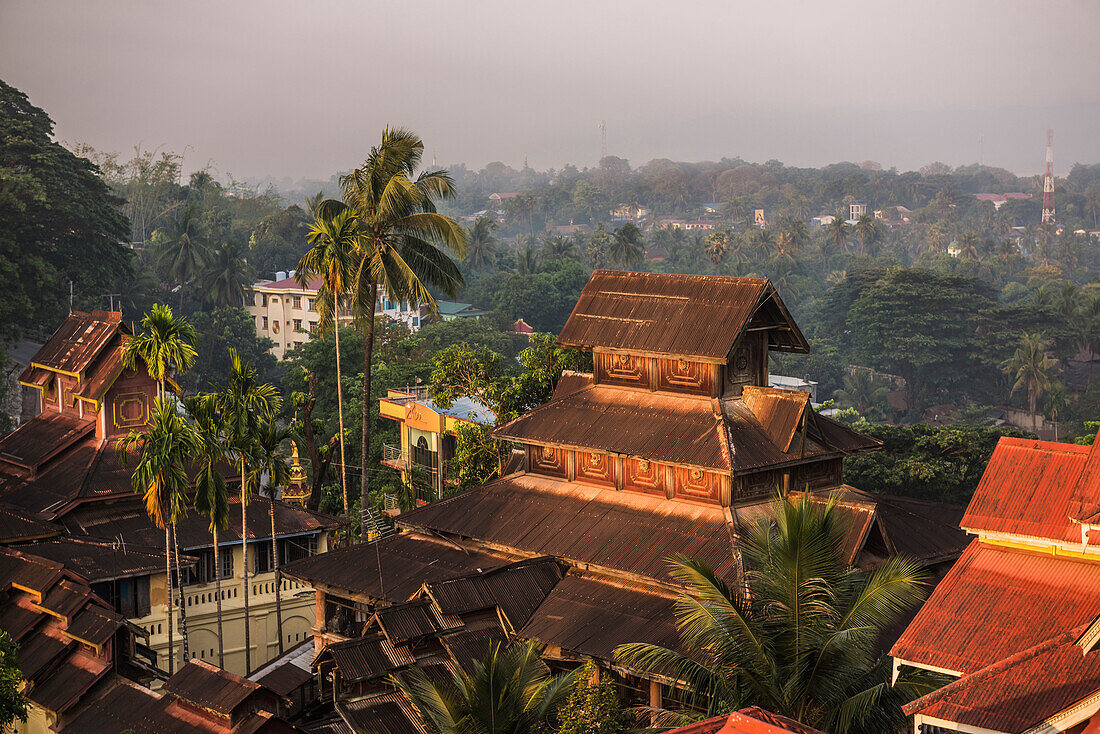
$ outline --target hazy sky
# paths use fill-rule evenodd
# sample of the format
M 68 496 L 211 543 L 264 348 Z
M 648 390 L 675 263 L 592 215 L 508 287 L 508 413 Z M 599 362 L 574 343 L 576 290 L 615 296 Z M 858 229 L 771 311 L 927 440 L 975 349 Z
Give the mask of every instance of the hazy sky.
M 1100 163 L 1100 3 L 1096 0 L 726 0 L 721 2 L 561 0 L 422 0 L 415 2 L 242 1 L 0 0 L 0 77 L 23 90 L 56 121 L 58 138 L 110 151 L 130 151 L 135 144 L 184 150 L 188 169 L 212 159 L 221 174 L 325 177 L 358 164 L 387 122 L 418 130 L 440 164 L 465 162 L 476 168 L 496 159 L 519 168 L 525 153 L 534 168 L 593 165 L 599 157 L 598 120 L 607 122 L 607 151 L 640 165 L 657 156 L 689 161 L 733 157 L 818 166 L 839 160 L 872 160 L 910 170 L 937 159 L 955 165 L 978 161 L 980 135 L 984 135 L 984 162 L 1031 174 L 1042 169 L 1047 126 L 1055 128 L 1056 171 L 1063 176 L 1074 161 Z

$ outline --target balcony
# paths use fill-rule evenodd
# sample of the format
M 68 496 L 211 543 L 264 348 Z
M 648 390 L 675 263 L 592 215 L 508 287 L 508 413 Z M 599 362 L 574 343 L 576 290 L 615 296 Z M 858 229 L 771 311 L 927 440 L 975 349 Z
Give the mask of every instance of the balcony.
M 384 444 L 381 464 L 398 471 L 405 471 L 408 465 L 408 457 L 407 452 L 402 450 L 400 446 Z

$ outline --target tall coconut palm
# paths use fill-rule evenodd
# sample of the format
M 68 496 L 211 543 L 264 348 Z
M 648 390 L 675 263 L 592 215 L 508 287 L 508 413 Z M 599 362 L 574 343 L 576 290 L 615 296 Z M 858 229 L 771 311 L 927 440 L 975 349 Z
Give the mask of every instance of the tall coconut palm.
M 715 232 L 707 236 L 706 241 L 705 250 L 707 257 L 711 262 L 716 273 L 720 263 L 723 261 L 729 248 L 730 238 L 729 234 L 725 232 Z
M 841 252 L 845 249 L 850 236 L 851 229 L 846 220 L 844 212 L 841 209 L 826 226 L 826 231 L 834 252 Z
M 843 387 L 835 392 L 835 397 L 840 406 L 853 408 L 863 416 L 868 417 L 882 413 L 882 406 L 886 403 L 888 388 L 869 370 L 858 370 L 843 376 Z
M 546 238 L 542 251 L 547 259 L 557 261 L 576 257 L 577 253 L 577 247 L 575 241 L 571 238 L 560 235 L 556 235 Z
M 209 260 L 201 275 L 201 284 L 203 291 L 203 300 L 219 308 L 242 306 L 253 279 L 253 272 L 246 262 L 244 245 L 237 241 L 227 241 L 211 253 Z
M 143 331 L 124 342 L 122 354 L 122 363 L 125 368 L 134 368 L 139 357 L 144 362 L 149 376 L 158 383 L 158 397 L 165 397 L 165 383 L 171 370 L 179 371 L 191 367 L 198 353 L 193 346 L 197 337 L 193 326 L 183 318 L 176 318 L 168 305 L 156 304 L 142 319 Z
M 861 254 L 868 253 L 871 248 L 878 242 L 881 236 L 881 232 L 875 219 L 871 214 L 863 214 L 859 218 L 853 228 L 854 233 L 859 241 Z
M 628 222 L 613 233 L 610 253 L 623 269 L 640 261 L 645 255 L 644 237 L 637 226 L 632 223 Z
M 242 360 L 232 347 L 229 351 L 231 366 L 227 386 L 213 398 L 222 419 L 230 455 L 237 461 L 240 474 L 241 534 L 242 554 L 242 582 L 246 663 L 246 673 L 251 673 L 251 659 L 247 511 L 247 505 L 250 497 L 253 459 L 256 438 L 261 422 L 272 419 L 281 406 L 281 399 L 274 385 L 260 383 L 255 369 L 251 363 Z
M 188 494 L 190 483 L 186 468 L 191 462 L 198 447 L 194 434 L 179 414 L 175 399 L 157 398 L 146 431 L 130 431 L 120 446 L 119 461 L 125 468 L 132 453 L 136 454 L 135 468 L 131 480 L 134 491 L 143 495 L 146 512 L 157 527 L 165 532 L 168 646 L 168 672 L 173 674 L 175 666 L 173 622 L 174 618 L 173 569 L 179 574 L 178 553 L 173 553 L 173 535 L 177 521 L 186 515 Z M 181 630 L 184 640 L 184 659 L 188 658 L 188 646 L 185 626 Z
M 451 681 L 432 680 L 419 669 L 412 669 L 403 679 L 393 678 L 393 683 L 403 691 L 413 707 L 420 724 L 431 734 L 530 734 L 549 730 L 550 719 L 555 710 L 566 700 L 574 674 L 553 675 L 541 659 L 533 642 L 528 641 L 505 649 L 498 643 L 492 646 L 483 660 L 474 662 L 472 674 L 455 671 Z
M 306 240 L 312 247 L 299 261 L 295 276 L 298 283 L 305 289 L 315 277 L 321 280 L 316 303 L 322 331 L 332 330 L 335 338 L 336 367 L 337 375 L 336 387 L 338 410 L 341 485 L 345 517 L 349 517 L 350 509 L 346 478 L 345 434 L 343 417 L 342 382 L 339 324 L 339 310 L 355 277 L 359 238 L 358 217 L 354 210 L 338 201 L 328 200 L 315 204 L 311 210 L 314 216 Z
M 1011 390 L 1011 395 L 1022 389 L 1027 391 L 1029 411 L 1033 418 L 1033 431 L 1038 429 L 1037 409 L 1038 401 L 1055 380 L 1055 371 L 1059 360 L 1048 355 L 1052 342 L 1042 333 L 1025 333 L 1013 355 L 1001 365 L 1003 372 L 1013 377 L 1015 381 Z
M 272 567 L 275 579 L 276 625 L 279 638 L 279 650 L 280 656 L 284 651 L 281 602 L 281 582 L 276 528 L 275 507 L 275 496 L 280 487 L 288 486 L 291 472 L 290 463 L 280 448 L 285 442 L 293 440 L 294 434 L 290 428 L 280 428 L 274 419 L 261 420 L 256 433 L 253 471 L 257 488 L 261 477 L 266 476 L 268 483 L 266 495 L 268 499 L 272 556 Z
M 182 310 L 184 289 L 188 283 L 198 275 L 206 264 L 210 251 L 205 241 L 206 230 L 200 219 L 201 211 L 195 203 L 189 203 L 180 210 L 172 227 L 154 231 L 153 240 L 154 248 L 157 253 L 157 264 L 179 287 L 179 305 Z
M 437 169 L 417 173 L 425 145 L 416 134 L 404 129 L 387 127 L 383 130 L 380 143 L 372 148 L 365 162 L 340 180 L 345 202 L 358 214 L 360 231 L 357 272 L 351 290 L 365 345 L 363 374 L 361 472 L 361 534 L 364 539 L 369 521 L 369 468 L 371 377 L 375 325 L 374 312 L 380 293 L 391 300 L 425 304 L 435 313 L 436 307 L 428 287 L 433 287 L 454 298 L 465 282 L 451 255 L 461 258 L 467 254 L 467 231 L 450 218 L 436 212 L 436 201 L 453 197 L 455 191 L 453 179 L 445 170 Z
M 967 260 L 975 260 L 979 258 L 979 247 L 980 241 L 976 233 L 968 231 L 960 235 L 958 242 L 961 258 Z
M 705 706 L 714 714 L 754 704 L 830 733 L 899 731 L 905 726 L 900 704 L 932 689 L 918 685 L 920 678 L 904 676 L 891 688 L 889 658 L 876 657 L 875 648 L 880 633 L 922 598 L 921 577 L 917 564 L 895 557 L 869 573 L 848 567 L 844 552 L 847 523 L 832 503 L 820 503 L 799 492 L 775 502 L 770 515 L 748 526 L 739 543 L 746 571 L 739 583 L 730 584 L 703 562 L 680 557 L 671 562 L 671 576 L 686 588 L 675 605 L 684 654 L 645 642 L 617 647 L 616 658 L 628 667 L 684 682 L 690 703 Z
M 495 252 L 495 241 L 493 234 L 497 226 L 496 221 L 490 217 L 482 216 L 475 219 L 474 226 L 470 229 L 467 256 L 467 263 L 476 270 L 483 269 L 492 263 Z
M 195 495 L 194 504 L 196 511 L 208 519 L 213 542 L 213 551 L 219 666 L 224 669 L 223 601 L 220 551 L 218 534 L 228 526 L 228 496 L 227 483 L 217 467 L 226 459 L 227 450 L 221 428 L 215 395 L 205 394 L 184 400 L 186 409 L 192 420 L 192 427 L 198 446 L 197 455 L 198 473 L 195 480 Z

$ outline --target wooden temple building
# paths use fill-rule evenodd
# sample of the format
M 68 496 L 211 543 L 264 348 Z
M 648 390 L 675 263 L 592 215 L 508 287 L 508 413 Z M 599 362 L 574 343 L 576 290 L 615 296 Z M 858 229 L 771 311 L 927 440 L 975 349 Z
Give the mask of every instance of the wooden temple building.
M 56 564 L 78 577 L 98 606 L 105 605 L 134 640 L 124 642 L 132 657 L 144 660 L 144 675 L 164 677 L 170 653 L 178 671 L 183 664 L 184 641 L 178 631 L 179 603 L 187 614 L 189 657 L 217 663 L 216 573 L 221 577 L 226 668 L 241 675 L 312 635 L 314 604 L 307 588 L 296 582 L 282 581 L 282 640 L 277 632 L 269 507 L 266 500 L 249 504 L 248 515 L 251 651 L 244 648 L 243 565 L 239 498 L 231 491 L 228 529 L 219 533 L 221 568 L 215 568 L 208 520 L 192 513 L 176 527 L 184 570 L 183 601 L 177 599 L 175 644 L 170 652 L 166 624 L 169 612 L 165 580 L 164 532 L 152 524 L 131 484 L 132 465 L 124 469 L 118 455 L 122 440 L 131 430 L 143 430 L 153 406 L 157 386 L 143 369 L 122 369 L 122 347 L 133 333 L 117 312 L 72 313 L 34 357 L 19 379 L 38 394 L 38 415 L 0 439 L 0 542 L 29 564 Z M 326 550 L 330 533 L 340 524 L 336 519 L 275 500 L 276 549 L 284 563 Z M 79 700 L 45 696 L 35 720 L 56 729 Z M 16 608 L 27 607 L 18 594 L 39 593 L 19 586 L 19 568 L 0 580 L 0 602 L 16 600 Z M 60 615 L 59 632 L 44 631 L 47 637 L 62 639 L 70 626 L 90 617 Z M 27 668 L 27 686 L 33 703 L 39 682 Z M 77 597 L 65 591 L 65 605 Z
M 642 641 L 678 646 L 673 607 L 680 588 L 669 576 L 668 559 L 679 554 L 707 561 L 723 578 L 739 576 L 738 536 L 743 526 L 769 514 L 774 497 L 800 491 L 821 502 L 834 499 L 849 524 L 845 554 L 852 566 L 871 567 L 900 552 L 940 572 L 960 554 L 967 540 L 957 526 L 961 511 L 935 504 L 869 494 L 841 483 L 844 457 L 880 448 L 879 443 L 813 411 L 806 393 L 766 387 L 770 351 L 807 352 L 808 344 L 768 279 L 598 271 L 591 278 L 557 341 L 561 346 L 593 352 L 593 373 L 563 373 L 549 402 L 494 430 L 497 437 L 516 446 L 519 459 L 502 477 L 458 495 L 399 515 L 396 535 L 289 564 L 284 573 L 316 589 L 315 642 L 323 695 L 334 700 L 340 716 L 332 731 L 350 731 L 369 717 L 385 717 L 388 732 L 416 731 L 386 677 L 414 667 L 465 666 L 486 654 L 490 640 L 535 639 L 543 645 L 545 660 L 558 667 L 595 659 L 635 699 L 659 705 L 670 689 L 618 664 L 612 652 L 619 644 Z
M 946 732 L 1001 734 L 1070 732 L 1082 734 L 1100 732 L 1100 541 L 1100 438 L 1090 446 L 1002 437 L 960 524 L 974 539 L 891 649 L 895 668 L 914 667 L 939 672 L 954 681 L 905 707 L 916 734 Z

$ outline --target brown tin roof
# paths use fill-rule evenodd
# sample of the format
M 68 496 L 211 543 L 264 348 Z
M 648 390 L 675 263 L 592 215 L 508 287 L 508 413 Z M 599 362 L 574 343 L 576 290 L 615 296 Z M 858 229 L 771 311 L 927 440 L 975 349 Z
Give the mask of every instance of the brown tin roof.
M 60 534 L 61 530 L 58 526 L 45 522 L 40 521 L 28 514 L 11 508 L 0 506 L 0 543 L 7 544 L 47 538 Z
M 445 614 L 461 616 L 480 610 L 499 607 L 514 629 L 519 629 L 525 624 L 532 613 L 563 576 L 562 567 L 553 558 L 542 557 L 521 561 L 496 569 L 477 574 L 426 584 L 425 591 Z
M 90 313 L 72 312 L 33 357 L 21 380 L 30 382 L 30 373 L 37 369 L 36 365 L 52 370 L 73 374 L 83 373 L 118 332 L 129 333 L 129 329 L 122 324 L 120 312 L 94 311 Z
M 153 573 L 164 573 L 163 531 L 160 530 L 161 548 L 140 546 L 131 539 L 122 544 L 85 537 L 65 536 L 25 545 L 11 546 L 18 550 L 64 564 L 89 582 L 93 583 Z M 192 564 L 196 561 L 181 554 L 180 559 L 185 566 Z
M 375 614 L 375 619 L 389 640 L 395 644 L 400 644 L 439 634 L 451 629 L 457 629 L 462 625 L 461 621 L 449 615 L 441 616 L 429 599 L 420 599 L 380 608 Z
M 13 464 L 31 471 L 35 470 L 43 463 L 94 431 L 95 427 L 95 420 L 85 420 L 71 415 L 55 412 L 49 412 L 41 414 L 26 422 L 0 440 L 0 460 Z
M 414 665 L 415 660 L 404 646 L 395 646 L 381 632 L 328 645 L 317 655 L 315 666 L 319 665 L 330 658 L 346 682 L 355 682 L 385 676 L 397 670 Z
M 216 667 L 201 660 L 191 659 L 178 671 L 165 682 L 164 690 L 191 704 L 224 717 L 231 717 L 235 710 L 250 697 L 267 690 L 257 683 Z
M 808 351 L 808 345 L 768 279 L 596 270 L 583 290 L 574 309 L 558 338 L 561 346 L 584 349 L 603 348 L 634 352 L 683 356 L 711 360 L 725 360 L 758 309 L 768 302 L 770 317 L 776 317 L 773 348 L 803 352 Z

